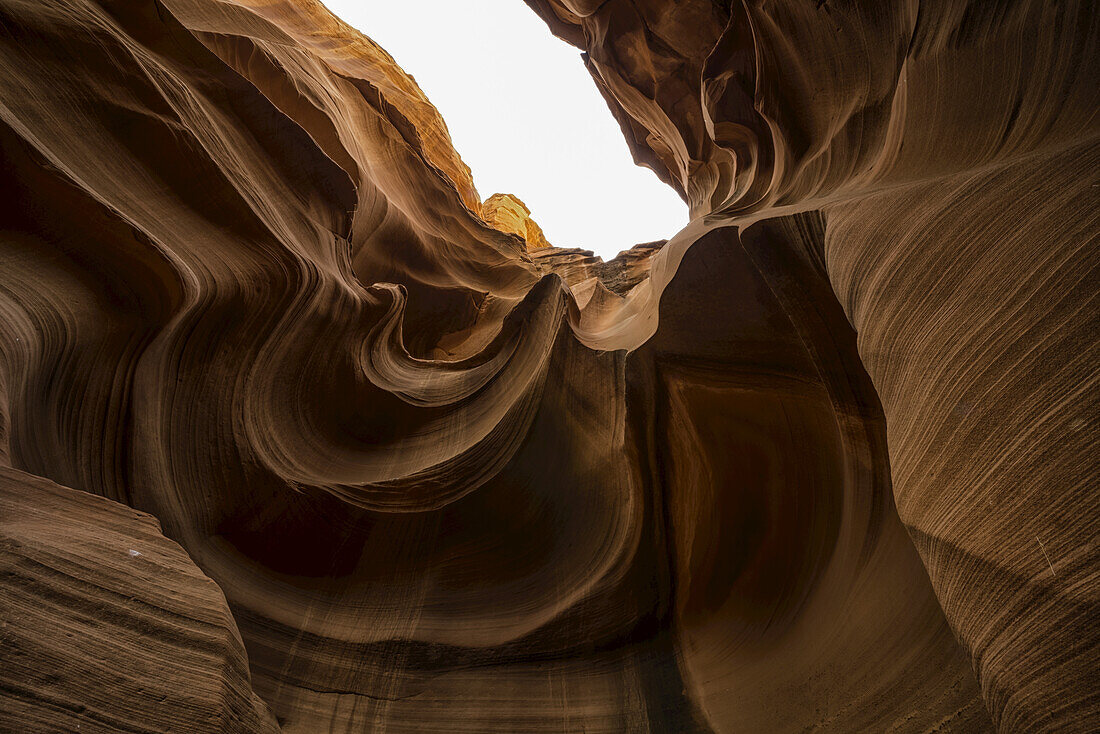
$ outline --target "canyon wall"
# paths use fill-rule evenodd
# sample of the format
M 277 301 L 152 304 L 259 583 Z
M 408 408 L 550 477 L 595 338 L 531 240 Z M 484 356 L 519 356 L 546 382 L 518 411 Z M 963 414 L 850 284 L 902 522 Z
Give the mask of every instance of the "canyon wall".
M 438 112 L 385 51 L 311 0 L 0 0 L 0 566 L 0 726 L 13 731 L 891 731 L 1092 731 L 1100 729 L 1097 446 L 1098 14 L 1087 2 L 713 2 L 709 0 L 527 0 L 555 34 L 577 46 L 636 157 L 688 201 L 692 221 L 669 241 L 643 244 L 606 263 L 583 250 L 550 247 L 516 195 L 479 196 Z

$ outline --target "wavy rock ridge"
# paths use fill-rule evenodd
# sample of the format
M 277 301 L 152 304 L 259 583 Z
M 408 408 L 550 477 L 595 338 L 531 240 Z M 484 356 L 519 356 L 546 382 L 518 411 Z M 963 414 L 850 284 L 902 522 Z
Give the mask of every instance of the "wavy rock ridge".
M 641 245 L 606 263 L 583 250 L 550 247 L 515 196 L 480 198 L 434 107 L 387 53 L 310 0 L 0 0 L 0 567 L 0 728 L 13 731 L 835 731 L 1100 731 L 1097 445 L 1098 99 L 1100 16 L 1088 2 L 713 2 L 709 0 L 527 0 L 556 34 L 577 46 L 636 156 L 688 200 L 693 221 L 670 241 Z

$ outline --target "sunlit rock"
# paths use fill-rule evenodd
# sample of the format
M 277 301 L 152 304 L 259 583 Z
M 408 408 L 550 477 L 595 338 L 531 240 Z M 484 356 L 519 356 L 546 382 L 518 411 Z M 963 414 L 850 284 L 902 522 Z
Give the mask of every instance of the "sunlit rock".
M 491 196 L 482 203 L 482 217 L 490 224 L 499 230 L 515 234 L 524 239 L 528 250 L 550 247 L 540 226 L 532 219 L 530 209 L 515 195 L 498 193 Z

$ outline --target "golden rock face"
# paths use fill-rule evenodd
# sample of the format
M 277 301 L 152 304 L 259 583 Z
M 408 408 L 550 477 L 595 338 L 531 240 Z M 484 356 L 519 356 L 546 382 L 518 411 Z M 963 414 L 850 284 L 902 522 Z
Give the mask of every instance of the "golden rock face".
M 525 240 L 528 251 L 552 246 L 547 241 L 540 226 L 531 218 L 529 209 L 519 198 L 511 194 L 497 194 L 492 195 L 482 203 L 482 217 L 490 225 L 501 231 L 516 234 Z
M 606 263 L 585 250 L 550 246 L 518 197 L 498 193 L 482 203 L 437 111 L 389 55 L 312 0 L 0 1 L 0 730 L 169 732 L 874 732 L 1097 731 L 1100 493 L 1096 493 L 1098 227 L 1097 12 L 1089 2 L 1019 3 L 719 3 L 706 0 L 528 0 L 555 33 L 577 45 L 636 156 L 689 201 L 693 220 L 670 241 L 641 244 Z

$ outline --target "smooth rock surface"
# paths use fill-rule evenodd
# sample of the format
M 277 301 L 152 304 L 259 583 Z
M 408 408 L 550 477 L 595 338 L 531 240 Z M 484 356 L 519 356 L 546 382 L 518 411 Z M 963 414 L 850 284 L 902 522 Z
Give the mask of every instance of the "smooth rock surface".
M 753 3 L 527 0 L 558 34 L 578 46 L 640 161 L 682 191 L 696 219 L 740 228 L 742 243 L 765 237 L 767 252 L 791 247 L 810 254 L 858 334 L 857 349 L 886 415 L 890 469 L 899 514 L 923 560 L 948 621 L 972 660 L 988 708 L 1001 731 L 1093 731 L 1100 727 L 1100 638 L 1092 621 L 1100 611 L 1100 496 L 1097 492 L 1098 291 L 1100 287 L 1097 185 L 1100 15 L 1090 2 Z M 674 259 L 693 242 L 678 235 L 664 257 Z M 764 278 L 791 279 L 789 269 L 763 267 Z M 807 228 L 800 212 L 818 212 L 816 226 Z
M 917 3 L 528 0 L 556 34 L 577 45 L 637 158 L 686 197 L 693 221 L 670 240 L 639 245 L 606 263 L 580 247 L 549 247 L 517 196 L 480 197 L 437 112 L 389 54 L 310 0 L 0 0 L 0 449 L 8 542 L 0 558 L 17 634 L 3 655 L 34 649 L 2 691 L 0 721 L 61 731 L 89 711 L 105 730 L 484 732 L 854 732 L 1094 731 L 1100 729 L 1097 447 L 1097 91 L 1100 15 L 1085 2 Z M 73 625 L 53 595 L 102 600 L 81 619 L 87 643 L 61 645 L 27 621 L 37 608 Z M 137 625 L 104 589 L 173 611 Z M 137 538 L 156 549 L 157 565 L 128 572 L 141 558 L 109 554 Z M 67 557 L 64 576 L 43 574 L 35 558 Z M 175 649 L 142 689 L 130 676 Z M 120 675 L 121 687 L 90 690 L 85 680 Z

